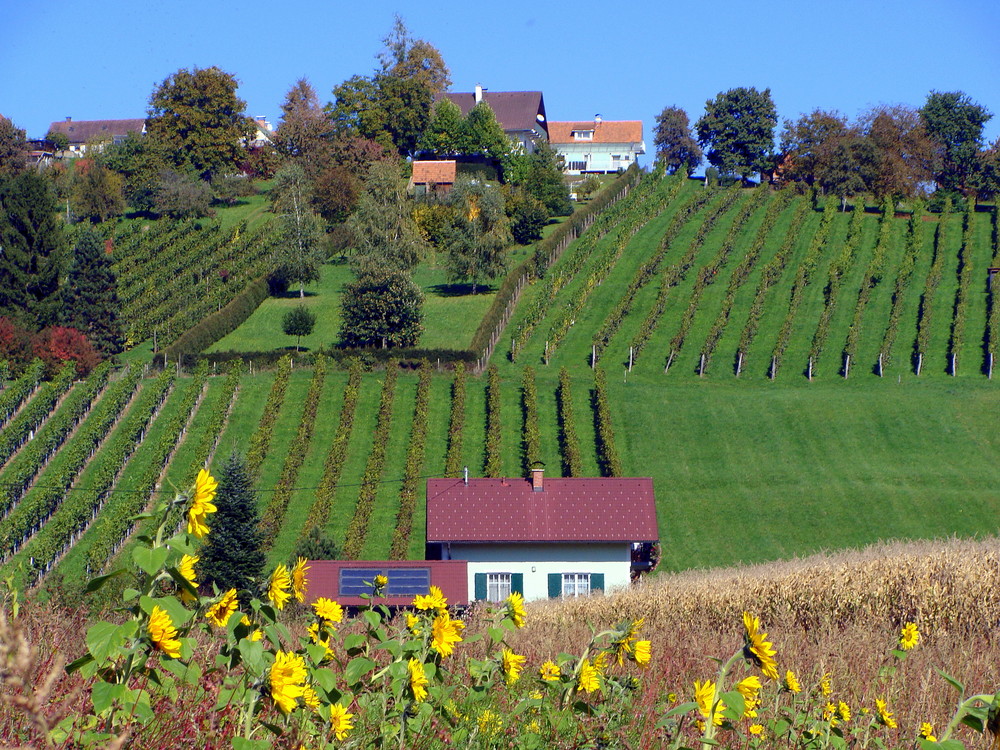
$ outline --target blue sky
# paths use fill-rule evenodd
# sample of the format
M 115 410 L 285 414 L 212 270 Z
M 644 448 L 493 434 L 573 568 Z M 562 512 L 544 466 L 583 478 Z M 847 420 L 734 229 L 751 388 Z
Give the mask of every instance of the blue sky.
M 516 4 L 397 0 L 393 3 L 305 0 L 224 2 L 201 0 L 148 3 L 141 0 L 49 0 L 43 3 L 9 3 L 0 32 L 0 112 L 38 138 L 53 120 L 143 117 L 153 87 L 179 68 L 217 66 L 237 76 L 249 115 L 264 115 L 277 125 L 281 100 L 297 78 L 307 76 L 326 103 L 334 86 L 353 74 L 369 74 L 396 12 L 402 16 L 413 34 L 438 46 L 451 70 L 454 91 L 469 91 L 477 82 L 492 90 L 542 90 L 550 120 L 588 119 L 598 112 L 606 119 L 643 119 L 648 152 L 652 151 L 653 118 L 666 105 L 682 106 L 695 121 L 716 93 L 738 86 L 770 87 L 781 120 L 820 108 L 838 110 L 852 119 L 876 103 L 922 105 L 929 91 L 963 91 L 996 115 L 985 127 L 988 142 L 1000 138 L 1000 3 L 995 0 L 759 0 L 699 2 L 680 0 Z

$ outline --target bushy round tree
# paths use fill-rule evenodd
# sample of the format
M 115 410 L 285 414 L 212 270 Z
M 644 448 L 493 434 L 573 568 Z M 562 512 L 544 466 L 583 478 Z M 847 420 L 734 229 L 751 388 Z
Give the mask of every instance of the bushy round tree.
M 423 293 L 404 271 L 376 267 L 361 272 L 357 280 L 346 286 L 342 304 L 341 344 L 346 347 L 402 347 L 415 345 L 422 330 L 422 313 Z

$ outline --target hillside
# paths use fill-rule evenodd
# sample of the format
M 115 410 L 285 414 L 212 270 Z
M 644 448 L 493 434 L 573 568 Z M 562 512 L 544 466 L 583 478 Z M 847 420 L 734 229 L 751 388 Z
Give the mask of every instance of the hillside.
M 500 474 L 525 475 L 523 376 L 529 364 L 535 372 L 541 457 L 550 475 L 563 473 L 567 430 L 558 412 L 558 370 L 567 368 L 573 405 L 572 428 L 580 443 L 580 475 L 598 476 L 606 462 L 597 437 L 592 354 L 608 375 L 608 403 L 623 474 L 653 476 L 658 500 L 664 570 L 766 561 L 893 538 L 972 536 L 985 530 L 998 505 L 996 394 L 987 370 L 998 314 L 986 286 L 986 267 L 996 264 L 996 212 L 885 215 L 874 206 L 841 213 L 838 204 L 816 207 L 809 198 L 758 189 L 704 189 L 700 182 L 649 176 L 571 245 L 541 279 L 528 287 L 492 357 L 500 378 Z M 426 399 L 427 430 L 424 456 L 409 472 L 417 491 L 412 516 L 402 491 L 418 392 L 418 374 L 404 369 L 385 393 L 385 371 L 359 373 L 356 393 L 344 371 L 299 365 L 225 376 L 223 368 L 137 379 L 115 376 L 109 384 L 76 384 L 71 391 L 95 408 L 76 407 L 76 428 L 52 438 L 52 460 L 20 444 L 0 475 L 4 486 L 30 475 L 29 506 L 0 522 L 20 552 L 4 560 L 6 572 L 24 563 L 28 582 L 54 567 L 50 581 L 79 580 L 112 559 L 154 486 L 185 486 L 207 459 L 215 471 L 230 452 L 256 450 L 261 508 L 273 521 L 271 561 L 288 559 L 309 513 L 343 549 L 349 533 L 358 557 L 423 556 L 423 479 L 445 473 L 454 374 L 430 368 Z M 455 465 L 483 474 L 487 451 L 485 377 L 467 377 L 461 450 L 453 450 Z M 60 401 L 38 408 L 35 429 L 67 412 Z M 386 435 L 384 461 L 369 466 L 377 433 Z M 91 442 L 78 458 L 66 458 L 82 434 Z M 377 492 L 361 493 L 365 474 L 377 473 Z M 379 424 L 380 402 L 391 405 Z M 232 237 L 220 226 L 212 236 Z

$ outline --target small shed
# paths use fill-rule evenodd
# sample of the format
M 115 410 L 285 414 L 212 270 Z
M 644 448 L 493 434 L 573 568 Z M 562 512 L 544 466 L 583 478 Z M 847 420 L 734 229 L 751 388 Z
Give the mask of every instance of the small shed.
M 307 604 L 320 597 L 332 599 L 344 606 L 360 606 L 371 603 L 361 595 L 372 593 L 372 585 L 376 576 L 382 575 L 389 579 L 379 602 L 393 606 L 410 606 L 415 596 L 428 594 L 430 585 L 439 587 L 451 605 L 463 606 L 469 603 L 467 592 L 467 562 L 463 560 L 441 561 L 373 561 L 315 560 L 309 562 Z
M 441 161 L 413 161 L 412 166 L 412 175 L 408 187 L 417 198 L 427 195 L 446 195 L 454 185 L 456 177 L 456 160 L 443 160 Z

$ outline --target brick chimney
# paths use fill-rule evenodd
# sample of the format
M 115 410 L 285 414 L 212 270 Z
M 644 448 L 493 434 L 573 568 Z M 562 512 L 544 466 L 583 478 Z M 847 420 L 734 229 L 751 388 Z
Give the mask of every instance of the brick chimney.
M 531 474 L 532 488 L 534 492 L 539 492 L 543 491 L 543 484 L 544 464 L 540 462 L 535 462 L 531 467 Z

